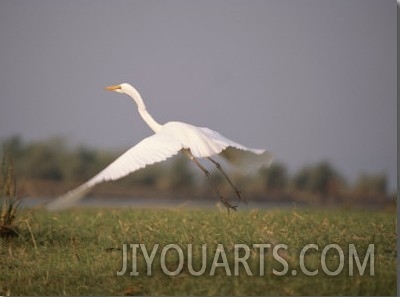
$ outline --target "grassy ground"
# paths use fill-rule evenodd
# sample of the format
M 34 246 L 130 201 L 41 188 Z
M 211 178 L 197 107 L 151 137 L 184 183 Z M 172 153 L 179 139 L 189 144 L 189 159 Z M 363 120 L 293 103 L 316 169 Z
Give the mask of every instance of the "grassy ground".
M 396 256 L 396 216 L 394 212 L 378 212 L 334 210 L 268 210 L 239 211 L 228 216 L 226 212 L 217 209 L 197 210 L 80 209 L 59 213 L 50 213 L 39 210 L 24 210 L 18 225 L 20 236 L 15 238 L 0 238 L 0 295 L 206 295 L 396 295 Z M 122 276 L 116 276 L 122 265 L 122 243 L 143 243 L 150 252 L 154 244 L 159 244 L 152 266 L 152 276 L 146 276 L 147 268 L 141 249 L 137 252 L 137 264 L 139 276 L 131 276 L 132 255 L 128 254 L 128 271 Z M 184 257 L 182 271 L 176 276 L 166 276 L 161 267 L 161 251 L 168 244 L 175 244 L 182 248 Z M 344 258 L 343 270 L 336 276 L 327 275 L 320 264 L 323 250 L 328 244 L 335 244 L 343 250 Z M 349 277 L 349 244 L 355 244 L 362 265 L 369 244 L 374 244 L 374 275 L 370 276 L 371 260 L 361 276 L 354 262 L 354 275 Z M 239 265 L 239 276 L 234 275 L 234 244 L 244 244 L 250 247 L 250 255 L 247 262 L 253 275 L 248 277 L 243 264 Z M 189 272 L 187 254 L 188 244 L 193 244 L 193 269 L 200 270 L 202 262 L 201 244 L 207 244 L 207 265 L 204 275 L 194 276 Z M 229 264 L 230 277 L 224 267 L 217 267 L 212 277 L 210 272 L 218 244 L 222 244 Z M 308 249 L 304 261 L 306 269 L 319 272 L 314 276 L 307 276 L 302 272 L 299 261 L 300 250 L 308 244 L 317 244 L 319 249 Z M 325 261 L 327 268 L 333 271 L 340 265 L 339 253 L 332 248 L 326 255 Z M 252 245 L 256 243 L 270 243 L 272 248 L 266 250 L 264 275 L 260 276 L 260 251 Z M 166 268 L 172 271 L 178 268 L 179 260 L 177 251 L 171 249 L 166 255 Z M 287 244 L 287 250 L 281 248 L 274 257 L 272 249 L 279 244 Z M 288 264 L 288 272 L 281 276 L 274 274 L 285 269 L 283 262 Z M 245 256 L 244 250 L 240 250 L 239 257 Z M 223 258 L 221 254 L 217 261 L 223 263 Z M 297 270 L 297 275 L 293 275 L 292 270 Z

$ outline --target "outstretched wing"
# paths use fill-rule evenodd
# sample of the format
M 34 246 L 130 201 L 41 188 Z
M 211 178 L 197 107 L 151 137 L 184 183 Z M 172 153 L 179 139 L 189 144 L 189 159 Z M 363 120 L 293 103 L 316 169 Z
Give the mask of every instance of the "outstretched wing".
M 256 168 L 254 167 L 269 166 L 272 162 L 273 158 L 272 154 L 264 149 L 259 149 L 249 148 L 243 145 L 233 141 L 227 138 L 219 133 L 208 128 L 202 127 L 201 130 L 207 137 L 210 140 L 217 144 L 221 148 L 220 155 L 229 162 L 243 169 L 248 170 Z
M 59 210 L 67 208 L 73 205 L 73 203 L 77 201 L 88 193 L 92 187 L 99 183 L 106 181 L 115 180 L 122 178 L 133 172 L 152 164 L 163 161 L 179 152 L 182 148 L 182 144 L 168 129 L 164 129 L 138 143 L 138 144 L 127 151 L 102 171 L 84 184 L 74 189 L 59 197 L 47 205 L 47 210 Z

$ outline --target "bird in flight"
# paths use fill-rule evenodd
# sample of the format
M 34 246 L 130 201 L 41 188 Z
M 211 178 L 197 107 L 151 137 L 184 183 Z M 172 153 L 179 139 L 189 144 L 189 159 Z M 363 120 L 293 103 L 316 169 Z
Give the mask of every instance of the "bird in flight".
M 272 161 L 272 156 L 267 150 L 249 148 L 225 137 L 217 132 L 205 127 L 199 127 L 185 123 L 173 121 L 160 125 L 148 112 L 140 94 L 132 85 L 125 83 L 121 84 L 109 86 L 104 89 L 130 96 L 137 105 L 139 113 L 148 126 L 154 131 L 153 135 L 144 139 L 123 154 L 103 170 L 85 183 L 52 201 L 45 206 L 49 210 L 59 210 L 68 208 L 84 196 L 96 185 L 102 182 L 116 180 L 126 176 L 131 173 L 152 164 L 163 161 L 181 152 L 197 165 L 210 181 L 215 193 L 227 208 L 235 210 L 237 206 L 231 204 L 219 191 L 212 180 L 209 171 L 199 162 L 198 158 L 204 158 L 212 162 L 225 178 L 233 189 L 240 201 L 242 201 L 241 193 L 235 186 L 218 162 L 211 157 L 220 154 L 230 163 L 246 166 L 269 166 Z

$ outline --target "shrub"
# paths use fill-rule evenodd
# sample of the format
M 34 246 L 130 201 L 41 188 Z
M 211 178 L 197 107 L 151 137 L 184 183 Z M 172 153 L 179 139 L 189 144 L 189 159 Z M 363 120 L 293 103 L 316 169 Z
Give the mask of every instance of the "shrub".
M 0 237 L 18 236 L 15 229 L 14 224 L 18 212 L 21 199 L 16 197 L 16 181 L 13 173 L 13 169 L 11 165 L 7 162 L 5 157 L 3 156 L 2 166 L 0 174 Z

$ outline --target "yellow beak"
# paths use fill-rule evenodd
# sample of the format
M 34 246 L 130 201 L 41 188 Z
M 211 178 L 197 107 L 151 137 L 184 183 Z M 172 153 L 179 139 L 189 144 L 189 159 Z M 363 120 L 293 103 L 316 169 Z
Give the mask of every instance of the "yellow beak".
M 114 91 L 118 89 L 121 89 L 121 86 L 119 85 L 113 85 L 105 87 L 105 90 Z

